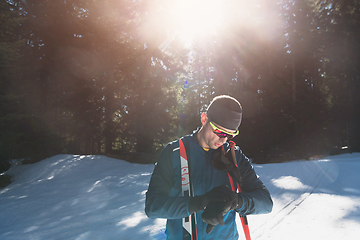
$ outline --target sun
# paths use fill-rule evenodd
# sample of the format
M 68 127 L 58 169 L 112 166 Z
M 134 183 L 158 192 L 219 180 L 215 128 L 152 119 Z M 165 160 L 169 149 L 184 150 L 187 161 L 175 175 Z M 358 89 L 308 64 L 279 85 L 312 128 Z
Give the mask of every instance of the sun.
M 144 35 L 160 43 L 159 48 L 164 51 L 175 39 L 180 40 L 185 47 L 192 48 L 195 39 L 197 43 L 205 43 L 209 40 L 226 38 L 227 36 L 231 40 L 235 33 L 250 31 L 255 34 L 260 38 L 269 39 L 276 35 L 276 30 L 281 28 L 277 27 L 284 22 L 279 15 L 275 12 L 277 6 L 274 2 L 266 0 L 243 1 L 239 0 L 159 0 L 162 4 L 152 4 L 150 8 L 150 13 L 145 20 L 144 31 Z
M 170 14 L 173 22 L 173 26 L 175 27 L 179 37 L 185 45 L 190 45 L 195 38 L 200 37 L 205 37 L 210 35 L 216 33 L 217 29 L 224 23 L 225 18 L 223 1 L 215 0 L 176 0 Z

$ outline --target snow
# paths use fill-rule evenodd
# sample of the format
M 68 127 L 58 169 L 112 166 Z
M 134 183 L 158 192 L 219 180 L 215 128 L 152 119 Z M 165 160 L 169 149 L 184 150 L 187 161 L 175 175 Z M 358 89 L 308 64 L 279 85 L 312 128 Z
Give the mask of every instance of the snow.
M 165 219 L 148 219 L 144 212 L 145 195 L 154 165 L 135 164 L 102 156 L 58 155 L 34 164 L 13 166 L 6 174 L 13 176 L 13 183 L 0 191 L 0 240 L 31 240 L 72 239 L 76 240 L 149 239 L 164 239 Z M 327 239 L 358 239 L 360 234 L 360 153 L 333 156 L 313 161 L 302 160 L 286 163 L 254 165 L 255 170 L 271 193 L 274 203 L 273 210 L 271 214 L 248 216 L 252 240 L 267 239 Z M 243 232 L 237 218 L 239 233 Z M 239 239 L 245 239 L 242 234 Z

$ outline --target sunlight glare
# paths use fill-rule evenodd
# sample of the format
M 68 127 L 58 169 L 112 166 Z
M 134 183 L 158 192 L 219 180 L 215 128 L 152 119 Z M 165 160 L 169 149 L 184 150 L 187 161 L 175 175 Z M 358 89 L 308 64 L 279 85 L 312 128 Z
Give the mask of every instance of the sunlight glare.
M 234 0 L 229 0 L 225 1 L 221 0 L 169 0 L 164 2 L 161 6 L 154 7 L 146 19 L 146 23 L 143 28 L 144 34 L 147 38 L 152 39 L 157 38 L 153 36 L 160 36 L 159 33 L 164 33 L 159 42 L 159 47 L 163 52 L 175 40 L 179 40 L 184 47 L 190 48 L 195 41 L 203 44 L 209 41 L 217 41 L 217 39 L 228 38 L 238 45 L 237 48 L 241 48 L 240 44 L 237 38 L 240 32 L 249 32 L 253 33 L 260 39 L 270 39 L 277 35 L 277 26 L 281 21 L 281 17 L 274 15 L 274 5 L 265 0 L 244 1 Z
M 295 190 L 306 189 L 310 187 L 306 185 L 305 185 L 301 182 L 299 178 L 292 176 L 283 176 L 277 179 L 273 179 L 272 182 L 276 187 L 285 189 L 290 190 Z
M 125 229 L 133 227 L 135 227 L 142 221 L 147 220 L 147 217 L 143 212 L 139 211 L 134 213 L 130 217 L 123 220 L 117 223 L 117 226 L 123 226 L 124 228 Z
M 205 37 L 215 32 L 218 27 L 223 23 L 224 19 L 224 13 L 223 8 L 222 1 L 214 0 L 184 0 L 182 1 L 176 1 L 173 11 L 172 18 L 174 19 L 174 23 L 177 28 L 179 32 L 180 39 L 184 42 L 185 45 L 190 45 L 193 40 L 197 37 Z

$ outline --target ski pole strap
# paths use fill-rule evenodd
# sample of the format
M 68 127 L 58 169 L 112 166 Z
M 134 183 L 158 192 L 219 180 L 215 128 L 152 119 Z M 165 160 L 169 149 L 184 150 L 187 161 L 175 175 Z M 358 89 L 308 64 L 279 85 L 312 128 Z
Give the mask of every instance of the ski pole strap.
M 190 197 L 194 196 L 192 186 L 191 176 L 190 174 L 189 163 L 185 147 L 183 142 L 180 138 L 179 140 L 180 156 L 181 172 L 182 194 L 182 196 Z M 194 213 L 189 216 L 182 219 L 183 235 L 183 240 L 197 240 L 197 233 L 196 218 L 195 213 Z

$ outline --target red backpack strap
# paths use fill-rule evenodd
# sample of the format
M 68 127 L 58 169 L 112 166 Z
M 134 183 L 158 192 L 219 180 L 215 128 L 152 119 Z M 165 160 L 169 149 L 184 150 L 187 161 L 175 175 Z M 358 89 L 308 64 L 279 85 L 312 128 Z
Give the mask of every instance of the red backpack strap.
M 189 161 L 187 154 L 187 152 L 183 142 L 180 138 L 179 140 L 180 156 L 181 174 L 182 192 L 182 196 L 185 196 L 190 197 L 194 196 L 192 187 L 192 183 L 191 178 L 189 166 L 190 166 Z M 182 219 L 183 233 L 183 240 L 197 240 L 197 232 L 196 217 L 195 213 L 194 213 L 189 216 Z

